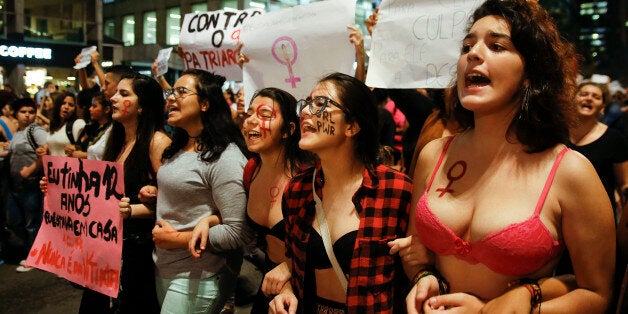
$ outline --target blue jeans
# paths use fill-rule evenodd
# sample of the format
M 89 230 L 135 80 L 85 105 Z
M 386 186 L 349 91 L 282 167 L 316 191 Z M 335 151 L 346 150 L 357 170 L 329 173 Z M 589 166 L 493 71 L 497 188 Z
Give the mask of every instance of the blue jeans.
M 7 224 L 10 229 L 14 231 L 17 236 L 24 241 L 25 245 L 30 249 L 35 239 L 42 221 L 42 193 L 38 190 L 28 190 L 18 191 L 8 190 L 6 201 Z
M 180 313 L 218 313 L 222 310 L 227 299 L 231 296 L 235 289 L 237 276 L 228 271 L 223 271 L 212 278 L 204 279 L 175 278 L 173 279 L 156 278 L 157 293 L 161 308 L 161 314 Z

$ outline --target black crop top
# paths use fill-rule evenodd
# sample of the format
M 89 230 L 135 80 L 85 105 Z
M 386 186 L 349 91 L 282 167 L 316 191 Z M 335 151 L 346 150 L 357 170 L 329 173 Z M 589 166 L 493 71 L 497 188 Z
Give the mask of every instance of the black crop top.
M 354 249 L 354 245 L 357 237 L 357 230 L 354 230 L 343 235 L 333 243 L 333 250 L 340 266 L 345 274 L 349 274 L 350 270 L 351 260 Z M 306 253 L 309 260 L 315 269 L 322 269 L 333 268 L 327 255 L 321 235 L 316 230 L 312 230 L 307 246 Z

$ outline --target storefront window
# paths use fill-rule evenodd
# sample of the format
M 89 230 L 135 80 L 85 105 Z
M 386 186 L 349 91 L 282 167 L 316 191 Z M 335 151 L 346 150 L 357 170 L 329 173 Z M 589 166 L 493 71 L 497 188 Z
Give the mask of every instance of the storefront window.
M 105 36 L 108 36 L 114 38 L 115 36 L 115 22 L 113 19 L 109 19 L 104 22 L 104 29 L 103 31 Z
M 174 7 L 167 10 L 166 23 L 166 43 L 169 45 L 179 45 L 179 37 L 181 21 L 180 7 Z
M 24 1 L 24 36 L 31 39 L 61 41 L 80 42 L 85 42 L 85 34 L 95 28 L 96 24 L 93 15 L 86 14 L 91 7 L 89 4 L 83 1 L 61 0 L 54 3 L 46 1 Z
M 155 11 L 151 11 L 144 14 L 143 25 L 143 44 L 156 44 L 156 34 L 157 20 Z
M 236 0 L 223 0 L 222 2 L 222 6 L 223 10 L 225 8 L 238 9 L 238 1 Z
M 123 17 L 122 29 L 122 33 L 123 41 L 125 46 L 131 46 L 135 45 L 135 17 L 132 15 L 128 15 Z

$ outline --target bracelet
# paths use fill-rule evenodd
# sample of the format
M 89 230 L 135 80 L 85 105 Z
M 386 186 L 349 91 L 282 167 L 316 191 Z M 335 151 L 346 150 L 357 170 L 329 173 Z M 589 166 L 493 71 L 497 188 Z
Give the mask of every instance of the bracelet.
M 542 292 L 539 284 L 537 280 L 526 278 L 514 280 L 508 283 L 508 287 L 519 286 L 524 286 L 529 292 L 531 296 L 531 313 L 538 306 L 540 311 L 542 300 Z
M 420 270 L 413 278 L 413 285 L 415 285 L 423 278 L 429 276 L 434 276 L 437 280 L 439 287 L 439 292 L 441 295 L 444 294 L 448 294 L 449 292 L 449 285 L 448 283 L 436 269 L 432 268 L 428 269 L 429 268 L 427 268 Z

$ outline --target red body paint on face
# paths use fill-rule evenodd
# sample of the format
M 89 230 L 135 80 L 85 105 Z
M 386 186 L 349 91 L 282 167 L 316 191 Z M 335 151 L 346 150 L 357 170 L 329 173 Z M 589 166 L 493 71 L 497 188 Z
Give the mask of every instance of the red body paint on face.
M 127 115 L 129 114 L 128 109 L 131 105 L 131 102 L 128 100 L 124 100 L 123 103 L 124 108 L 121 110 L 123 114 Z
M 436 192 L 441 192 L 439 196 L 438 195 L 439 198 L 443 196 L 447 193 L 449 192 L 453 193 L 455 191 L 454 190 L 450 188 L 454 181 L 458 180 L 462 178 L 466 172 L 466 169 L 467 165 L 465 161 L 456 161 L 450 168 L 447 173 L 447 178 L 449 181 L 446 187 L 444 188 L 440 188 L 436 189 Z M 452 174 L 454 170 L 459 164 L 461 168 L 461 170 L 459 174 L 455 176 Z
M 275 108 L 265 104 L 260 104 L 257 109 L 256 112 L 257 117 L 260 121 L 260 129 L 263 133 L 272 131 L 271 130 L 270 125 L 273 119 L 276 115 L 276 111 Z

